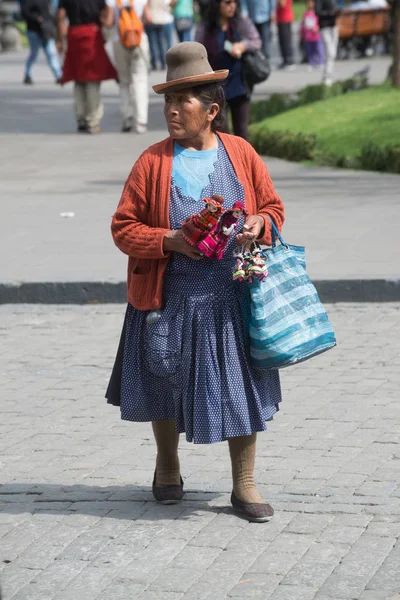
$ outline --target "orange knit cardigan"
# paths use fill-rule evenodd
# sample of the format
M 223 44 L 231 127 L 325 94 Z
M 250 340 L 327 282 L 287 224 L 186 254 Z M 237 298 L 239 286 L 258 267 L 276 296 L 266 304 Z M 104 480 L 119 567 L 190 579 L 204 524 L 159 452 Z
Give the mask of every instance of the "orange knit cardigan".
M 163 253 L 163 239 L 166 232 L 170 230 L 169 212 L 170 208 L 170 190 L 173 156 L 173 138 L 168 138 L 150 147 L 142 154 L 134 165 L 124 187 L 118 207 L 113 217 L 111 228 L 114 241 L 117 247 L 129 256 L 127 282 L 128 300 L 136 309 L 145 310 L 161 308 L 163 301 L 162 291 L 164 274 L 169 258 L 169 253 Z M 246 209 L 252 214 L 263 215 L 265 222 L 265 233 L 260 242 L 267 245 L 271 245 L 271 229 L 268 217 L 271 217 L 280 231 L 284 218 L 284 206 L 275 191 L 266 166 L 250 144 L 238 137 L 222 133 L 218 133 L 230 159 L 236 174 L 244 188 Z

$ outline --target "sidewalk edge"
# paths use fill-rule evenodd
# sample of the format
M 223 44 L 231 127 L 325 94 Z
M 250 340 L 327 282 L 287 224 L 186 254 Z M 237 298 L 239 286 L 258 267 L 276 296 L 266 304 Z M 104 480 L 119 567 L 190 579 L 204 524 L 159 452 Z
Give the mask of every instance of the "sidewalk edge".
M 92 304 L 123 303 L 127 301 L 125 282 L 94 281 L 92 282 L 26 282 L 22 283 L 14 282 L 0 283 L 0 304 L 17 304 L 21 303 L 36 304 Z M 398 279 L 372 279 L 334 280 L 315 280 L 314 283 L 322 301 L 326 303 L 351 302 L 359 303 L 370 302 L 400 302 L 400 278 Z

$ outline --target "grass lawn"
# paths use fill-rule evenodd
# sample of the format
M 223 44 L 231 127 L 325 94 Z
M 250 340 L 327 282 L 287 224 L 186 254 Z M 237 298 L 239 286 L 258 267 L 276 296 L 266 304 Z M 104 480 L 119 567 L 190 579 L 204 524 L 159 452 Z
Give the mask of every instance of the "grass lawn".
M 387 84 L 359 91 L 346 94 L 300 107 L 264 120 L 251 126 L 250 130 L 255 132 L 259 128 L 266 127 L 271 130 L 288 131 L 295 133 L 314 134 L 317 139 L 317 149 L 330 154 L 339 155 L 354 156 L 358 154 L 362 146 L 372 142 L 378 145 L 395 144 L 400 144 L 400 89 L 393 89 Z
M 306 9 L 306 1 L 304 0 L 295 0 L 293 3 L 294 18 L 295 22 L 297 20 L 301 20 L 302 16 Z

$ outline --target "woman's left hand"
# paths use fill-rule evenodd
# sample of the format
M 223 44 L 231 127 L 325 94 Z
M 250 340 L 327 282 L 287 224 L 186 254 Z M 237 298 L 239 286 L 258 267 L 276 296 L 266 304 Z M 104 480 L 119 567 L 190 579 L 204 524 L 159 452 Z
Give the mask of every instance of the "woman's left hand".
M 237 245 L 248 247 L 255 241 L 259 238 L 265 226 L 263 217 L 259 215 L 251 215 L 247 217 L 247 218 L 243 227 L 243 232 L 238 234 L 236 237 Z

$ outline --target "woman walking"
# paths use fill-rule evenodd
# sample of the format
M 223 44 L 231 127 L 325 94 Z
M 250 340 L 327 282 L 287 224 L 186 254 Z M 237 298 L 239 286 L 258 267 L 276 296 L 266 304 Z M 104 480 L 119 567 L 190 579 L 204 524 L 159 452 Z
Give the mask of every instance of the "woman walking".
M 165 68 L 165 55 L 167 51 L 172 45 L 172 36 L 174 19 L 171 9 L 171 0 L 149 0 L 145 6 L 144 17 L 145 29 L 149 40 L 151 57 L 151 66 L 154 71 L 159 66 L 163 71 Z
M 67 41 L 67 48 L 61 82 L 63 84 L 74 80 L 74 100 L 78 132 L 99 133 L 103 110 L 100 94 L 101 81 L 109 79 L 117 79 L 117 74 L 104 49 L 104 41 L 101 31 L 101 26 L 111 27 L 113 22 L 113 12 L 104 0 L 60 0 L 57 15 L 57 44 L 60 54 L 63 50 L 63 38 L 66 26 L 65 21 L 67 17 L 69 23 Z
M 193 0 L 177 0 L 173 10 L 174 15 L 175 27 L 179 41 L 181 42 L 188 41 L 192 41 L 192 29 L 193 25 L 194 13 Z
M 229 75 L 224 89 L 228 106 L 231 112 L 233 129 L 234 134 L 243 138 L 248 139 L 248 127 L 250 115 L 250 100 L 252 91 L 245 81 L 243 64 L 241 60 L 243 53 L 261 49 L 262 44 L 261 39 L 254 25 L 249 18 L 242 15 L 236 0 L 211 0 L 206 17 L 199 25 L 196 32 L 196 40 L 206 47 L 211 66 L 215 69 L 229 69 Z
M 167 54 L 167 82 L 154 86 L 156 93 L 165 95 L 165 116 L 170 137 L 146 150 L 135 164 L 126 182 L 119 205 L 112 221 L 112 233 L 116 246 L 128 256 L 128 305 L 117 358 L 106 395 L 109 403 L 120 406 L 122 419 L 132 421 L 151 421 L 157 447 L 153 492 L 155 499 L 165 504 L 178 503 L 184 496 L 178 453 L 179 434 L 185 432 L 187 440 L 199 444 L 228 441 L 232 464 L 233 489 L 231 499 L 234 508 L 250 520 L 265 521 L 271 518 L 274 509 L 258 493 L 254 479 L 254 468 L 257 432 L 266 430 L 265 422 L 272 418 L 281 399 L 278 371 L 258 372 L 250 364 L 243 303 L 244 285 L 232 280 L 235 244 L 248 244 L 257 239 L 262 243 L 271 244 L 270 217 L 280 229 L 284 218 L 283 204 L 275 192 L 265 165 L 250 145 L 245 141 L 221 132 L 225 99 L 221 83 L 228 75 L 228 71 L 212 71 L 204 46 L 195 42 L 185 42 L 172 47 Z M 217 261 L 204 257 L 201 251 L 187 242 L 182 234 L 181 225 L 184 220 L 204 209 L 204 198 L 216 198 L 220 204 L 222 195 L 224 210 L 248 215 L 243 228 L 243 217 L 238 221 L 243 233 L 230 237 L 223 258 Z
M 47 61 L 57 83 L 60 83 L 61 73 L 61 68 L 55 42 L 55 24 L 53 16 L 51 12 L 51 5 L 49 0 L 24 0 L 21 7 L 22 14 L 26 21 L 28 42 L 30 47 L 30 51 L 25 68 L 24 84 L 33 84 L 32 73 L 33 66 L 36 61 L 40 49 L 42 48 L 46 56 Z

